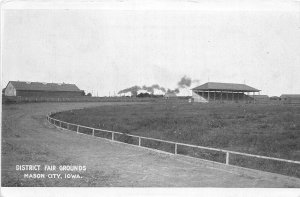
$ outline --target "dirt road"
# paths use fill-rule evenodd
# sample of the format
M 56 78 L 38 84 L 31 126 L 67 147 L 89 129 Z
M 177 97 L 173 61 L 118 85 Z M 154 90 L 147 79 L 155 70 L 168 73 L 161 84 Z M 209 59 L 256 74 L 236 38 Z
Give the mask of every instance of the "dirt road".
M 91 136 L 81 135 L 69 131 L 59 130 L 48 124 L 45 118 L 48 112 L 95 106 L 116 104 L 118 103 L 34 103 L 30 104 L 3 105 L 2 122 L 2 186 L 99 186 L 111 186 L 144 187 L 152 186 L 161 187 L 281 187 L 300 187 L 300 179 L 287 177 L 253 170 L 243 170 L 238 168 L 177 156 L 164 154 L 124 144 L 117 143 L 97 138 Z M 53 165 L 57 166 L 64 165 L 72 166 L 85 165 L 88 169 L 82 172 L 66 171 L 44 171 L 43 165 Z M 16 165 L 41 165 L 41 171 L 16 171 Z M 57 173 L 64 177 L 65 174 L 79 174 L 79 178 L 49 178 L 48 175 Z M 26 173 L 34 173 L 45 174 L 46 178 L 23 178 Z

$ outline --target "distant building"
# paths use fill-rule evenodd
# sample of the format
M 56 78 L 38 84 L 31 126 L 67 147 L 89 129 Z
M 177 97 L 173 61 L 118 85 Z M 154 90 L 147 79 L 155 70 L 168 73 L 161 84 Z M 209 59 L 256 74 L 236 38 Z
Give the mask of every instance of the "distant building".
M 84 96 L 84 91 L 79 89 L 75 84 L 57 83 L 50 83 L 32 82 L 14 81 L 10 81 L 7 85 L 4 92 L 5 96 L 12 96 L 33 97 L 73 97 Z
M 270 100 L 275 101 L 280 101 L 282 99 L 280 97 L 276 96 L 272 96 L 271 95 Z
M 260 92 L 260 90 L 254 88 L 244 84 L 226 83 L 213 82 L 209 82 L 192 89 L 192 97 L 194 101 L 194 102 L 198 102 L 225 101 L 231 102 L 248 101 L 254 101 L 253 97 L 250 97 L 251 92 L 254 96 L 256 92 Z
M 253 95 L 249 96 L 251 97 L 256 101 L 260 103 L 266 103 L 270 101 L 270 99 L 268 95 Z
M 165 92 L 164 98 L 168 99 L 173 98 L 177 98 L 177 97 L 176 93 L 172 92 L 167 92 L 166 94 Z
M 280 97 L 283 103 L 290 104 L 300 104 L 300 94 L 282 94 Z

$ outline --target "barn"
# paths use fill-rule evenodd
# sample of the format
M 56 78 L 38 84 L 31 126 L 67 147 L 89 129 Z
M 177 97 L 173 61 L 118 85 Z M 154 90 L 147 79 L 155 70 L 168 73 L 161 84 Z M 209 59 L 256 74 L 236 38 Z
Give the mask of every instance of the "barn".
M 215 82 L 208 82 L 204 84 L 199 86 L 192 89 L 192 98 L 194 102 L 208 102 L 219 101 L 223 102 L 225 101 L 230 102 L 249 101 L 253 101 L 253 98 L 248 95 L 251 94 L 256 95 L 254 94 L 261 91 L 257 89 L 249 86 L 245 84 L 225 83 Z
M 13 81 L 9 81 L 5 89 L 4 94 L 6 96 L 11 96 L 32 97 L 62 97 L 60 98 L 75 97 L 84 96 L 84 91 L 79 89 L 75 84 L 57 83 L 49 83 L 35 82 Z

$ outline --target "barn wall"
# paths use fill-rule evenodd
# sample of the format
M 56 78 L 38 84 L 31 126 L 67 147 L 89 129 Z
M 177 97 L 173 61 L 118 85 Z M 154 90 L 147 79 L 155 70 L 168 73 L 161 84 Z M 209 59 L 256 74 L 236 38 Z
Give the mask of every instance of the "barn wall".
M 44 91 L 22 91 L 18 90 L 17 92 L 17 96 L 28 97 L 62 97 L 68 98 L 73 97 L 83 96 L 82 93 L 83 92 L 66 92 Z
M 5 89 L 5 94 L 4 92 L 5 96 L 16 96 L 16 91 L 12 84 L 10 82 Z

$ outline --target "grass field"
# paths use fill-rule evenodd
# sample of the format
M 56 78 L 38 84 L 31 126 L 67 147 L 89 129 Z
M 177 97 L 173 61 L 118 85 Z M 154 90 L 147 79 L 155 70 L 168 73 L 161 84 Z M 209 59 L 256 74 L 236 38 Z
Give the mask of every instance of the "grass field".
M 163 154 L 149 150 L 119 143 L 115 143 L 87 135 L 79 135 L 74 132 L 57 129 L 46 121 L 46 114 L 52 111 L 65 111 L 77 108 L 111 105 L 111 107 L 126 103 L 105 103 L 101 102 L 77 103 L 67 103 L 31 103 L 11 105 L 3 105 L 2 120 L 1 167 L 1 186 L 6 187 L 46 187 L 150 187 L 245 187 L 270 187 L 275 188 L 300 187 L 300 179 L 292 177 L 286 177 L 267 173 L 241 169 L 191 158 Z M 16 170 L 16 165 L 22 165 L 31 164 L 41 165 L 41 169 L 45 165 L 84 165 L 88 168 L 86 172 L 79 172 L 82 177 L 81 179 L 71 179 L 67 178 L 59 179 L 48 178 L 42 179 L 29 179 L 24 177 L 24 173 L 39 173 L 50 174 L 55 173 L 62 174 L 77 174 L 79 171 L 44 171 L 43 169 L 39 171 L 20 171 Z
M 280 158 L 295 160 L 300 160 L 300 106 L 282 105 L 257 105 L 249 104 L 245 105 L 231 104 L 196 104 L 168 102 L 164 103 L 155 103 L 140 105 L 132 105 L 106 106 L 69 111 L 55 114 L 54 117 L 64 121 L 97 128 L 101 128 L 120 132 L 155 138 L 204 146 L 219 148 L 236 151 Z M 278 172 L 299 177 L 299 165 L 291 165 L 288 167 L 284 164 L 273 162 L 248 161 L 244 158 L 235 156 L 232 160 L 242 166 L 258 168 L 269 171 Z M 202 153 L 197 150 L 190 150 L 182 146 L 180 152 L 190 155 L 210 155 L 207 157 L 214 157 L 217 162 L 224 156 L 214 153 Z M 167 145 L 157 144 L 153 146 L 163 146 L 168 149 Z

